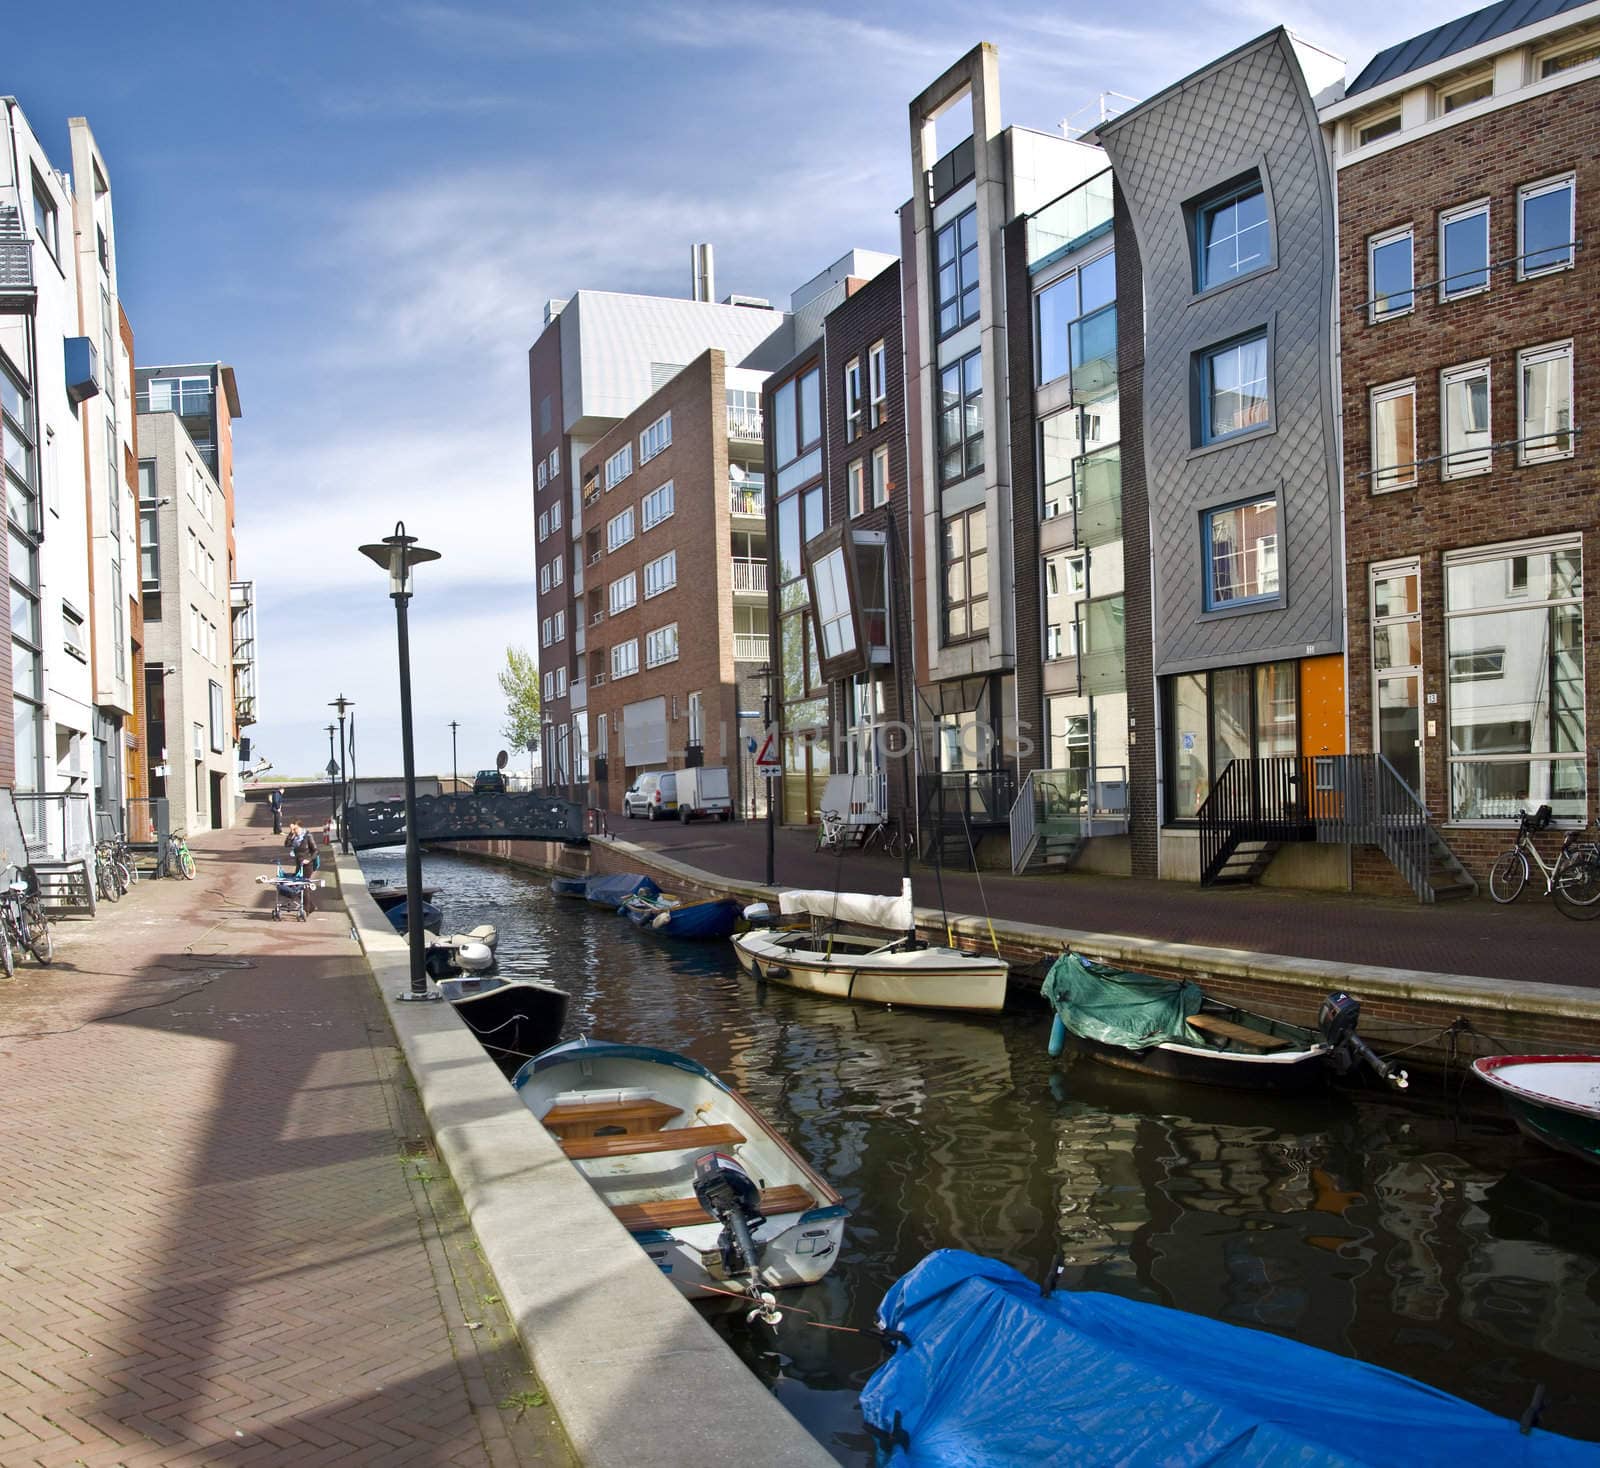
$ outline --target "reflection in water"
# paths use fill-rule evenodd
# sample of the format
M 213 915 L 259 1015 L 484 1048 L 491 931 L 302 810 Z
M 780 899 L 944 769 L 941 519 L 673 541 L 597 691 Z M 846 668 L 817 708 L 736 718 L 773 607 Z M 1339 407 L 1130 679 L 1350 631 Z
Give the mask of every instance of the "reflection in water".
M 730 1345 L 843 1462 L 872 1461 L 855 1396 L 882 1356 L 871 1339 L 810 1324 L 866 1325 L 888 1285 L 932 1248 L 957 1246 L 1000 1258 L 1039 1279 L 1060 1250 L 1064 1286 L 1105 1290 L 1256 1327 L 1405 1372 L 1505 1415 L 1518 1416 L 1540 1380 L 1551 1392 L 1545 1425 L 1576 1436 L 1600 1437 L 1600 1405 L 1590 1375 L 1600 1363 L 1600 1185 L 1577 1164 L 1535 1155 L 1493 1109 L 1457 1114 L 1420 1084 L 1403 1104 L 1374 1094 L 1282 1100 L 1161 1083 L 1082 1061 L 1050 1062 L 1042 1010 L 979 1020 L 860 1007 L 752 985 L 724 945 L 668 945 L 601 910 L 550 896 L 541 878 L 443 855 L 425 859 L 451 927 L 496 923 L 502 973 L 543 977 L 571 991 L 570 1031 L 655 1043 L 693 1055 L 747 1094 L 838 1188 L 853 1211 L 839 1267 L 814 1287 L 785 1293 L 786 1321 L 777 1334 L 746 1330 L 740 1310 L 705 1307 Z M 366 855 L 372 874 L 400 878 L 399 853 Z

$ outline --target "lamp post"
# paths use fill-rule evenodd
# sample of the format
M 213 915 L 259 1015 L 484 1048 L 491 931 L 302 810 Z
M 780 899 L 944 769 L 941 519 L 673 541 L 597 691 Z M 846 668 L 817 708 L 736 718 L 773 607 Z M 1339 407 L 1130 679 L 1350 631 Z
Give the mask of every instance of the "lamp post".
M 764 795 L 766 803 L 766 851 L 765 884 L 770 887 L 775 886 L 775 812 L 771 780 L 761 775 L 758 768 L 758 774 L 765 782 Z M 773 669 L 769 662 L 757 670 L 756 676 L 762 678 L 762 740 L 766 738 L 771 726 L 771 693 Z
M 424 949 L 421 862 L 416 823 L 416 802 L 407 606 L 411 596 L 410 573 L 414 565 L 439 559 L 438 552 L 421 547 L 415 538 L 406 534 L 403 521 L 397 522 L 394 533 L 376 544 L 362 545 L 359 550 L 388 572 L 391 597 L 396 609 L 406 837 L 406 871 L 410 989 L 398 998 L 421 1002 L 438 996 L 429 993 L 424 967 Z
M 346 699 L 342 693 L 328 705 L 337 710 L 339 725 L 339 776 L 340 784 L 337 814 L 342 850 L 347 855 L 350 849 L 346 822 L 344 818 L 344 808 L 348 803 L 349 792 L 346 771 L 345 722 L 347 708 L 353 708 L 353 701 Z
M 330 723 L 326 728 L 330 743 L 330 756 L 326 771 L 329 786 L 332 822 L 337 828 L 339 812 L 339 795 L 335 785 L 335 778 L 338 773 L 338 765 L 335 756 L 335 738 L 336 726 Z
M 452 733 L 452 794 L 457 793 L 458 786 L 457 759 L 457 731 L 459 727 L 458 721 L 452 720 L 449 725 Z

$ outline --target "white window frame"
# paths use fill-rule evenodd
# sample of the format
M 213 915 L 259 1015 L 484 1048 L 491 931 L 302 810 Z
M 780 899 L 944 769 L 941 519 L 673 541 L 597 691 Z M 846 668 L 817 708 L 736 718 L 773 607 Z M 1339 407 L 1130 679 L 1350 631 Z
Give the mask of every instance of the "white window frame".
M 1440 443 L 1441 452 L 1440 473 L 1442 480 L 1453 480 L 1491 473 L 1493 452 L 1492 379 L 1489 359 L 1485 359 L 1444 369 L 1440 371 L 1439 401 Z M 1453 382 L 1482 375 L 1485 382 L 1486 425 L 1484 431 L 1489 439 L 1483 448 L 1465 451 L 1454 457 L 1467 461 L 1467 467 L 1452 468 L 1452 457 L 1449 446 L 1448 390 Z
M 1533 279 L 1575 268 L 1576 261 L 1576 172 L 1569 171 L 1561 175 L 1553 176 L 1518 187 L 1516 228 L 1517 250 L 1516 277 L 1518 281 Z M 1569 224 L 1567 234 L 1567 260 L 1529 270 L 1525 268 L 1527 251 L 1524 241 L 1524 207 L 1527 200 L 1565 187 L 1569 192 Z
M 1600 36 L 1592 33 L 1572 43 L 1555 45 L 1535 55 L 1531 81 L 1544 80 L 1580 66 L 1595 64 L 1600 58 Z M 1550 63 L 1564 61 L 1566 57 L 1585 51 L 1597 52 L 1585 59 L 1549 71 L 1545 69 Z
M 611 677 L 613 681 L 637 674 L 639 667 L 637 639 L 629 639 L 613 645 L 610 651 Z
M 567 684 L 568 674 L 565 665 L 557 667 L 554 671 L 555 692 L 554 696 L 559 699 L 567 694 Z
M 655 668 L 677 660 L 679 656 L 678 623 L 673 622 L 646 633 L 646 668 Z M 670 641 L 670 650 L 665 649 Z
M 552 618 L 552 643 L 558 643 L 564 641 L 566 636 L 565 615 L 565 609 L 556 612 Z
M 1495 94 L 1493 69 L 1491 67 L 1465 76 L 1459 76 L 1448 82 L 1438 85 L 1435 89 L 1435 117 L 1441 117 L 1477 102 L 1492 100 Z M 1479 97 L 1450 106 L 1450 99 L 1482 85 L 1487 80 L 1490 91 Z
M 549 570 L 549 564 L 547 563 L 539 567 L 539 589 L 541 594 L 548 594 L 550 589 Z
M 871 464 L 871 472 L 869 478 L 871 507 L 876 508 L 888 503 L 890 495 L 889 466 L 889 447 L 885 444 L 874 449 Z
M 552 588 L 562 585 L 565 577 L 564 564 L 564 557 L 558 556 L 550 563 L 551 583 Z
M 1492 221 L 1490 200 L 1486 197 L 1439 212 L 1438 219 L 1439 299 L 1441 303 L 1462 299 L 1488 292 L 1492 285 Z M 1484 223 L 1485 253 L 1484 284 L 1455 290 L 1450 290 L 1445 239 L 1448 226 L 1479 214 L 1483 215 Z
M 865 405 L 861 359 L 853 356 L 845 365 L 844 372 L 845 440 L 852 443 L 862 432 L 863 409 Z
M 887 379 L 886 344 L 884 340 L 879 340 L 870 347 L 868 353 L 869 368 L 868 372 L 870 401 L 869 426 L 874 429 L 882 426 L 886 419 Z
M 676 549 L 645 564 L 644 570 L 644 599 L 649 600 L 676 587 Z
M 633 447 L 630 440 L 607 458 L 604 467 L 604 485 L 607 492 L 627 478 L 633 471 Z
M 559 531 L 562 525 L 562 518 L 563 514 L 561 501 L 558 497 L 552 504 L 548 512 L 549 520 L 549 528 L 552 533 Z
M 868 507 L 867 495 L 866 460 L 857 457 L 846 465 L 847 495 L 850 516 L 856 516 L 864 513 Z
M 1373 494 L 1382 494 L 1413 487 L 1417 484 L 1416 380 L 1411 378 L 1373 388 L 1369 391 L 1369 466 L 1370 489 Z M 1378 408 L 1380 404 L 1408 395 L 1411 400 L 1411 436 L 1413 459 L 1409 465 L 1397 465 L 1387 469 L 1381 468 L 1378 459 Z M 1397 476 L 1391 479 L 1385 477 L 1391 474 Z
M 638 578 L 636 572 L 631 571 L 611 581 L 608 586 L 608 614 L 614 616 L 635 606 L 638 600 Z
M 546 460 L 540 460 L 537 466 L 536 473 L 536 485 L 538 490 L 542 490 L 546 487 L 548 476 Z
M 1371 323 L 1395 318 L 1412 313 L 1416 308 L 1415 268 L 1416 248 L 1414 226 L 1408 222 L 1405 226 L 1368 237 L 1367 245 L 1368 285 L 1368 318 Z M 1376 277 L 1376 254 L 1378 250 L 1395 243 L 1402 239 L 1409 239 L 1411 246 L 1411 278 L 1410 301 L 1406 306 L 1380 310 Z
M 675 514 L 675 491 L 674 480 L 669 480 L 643 497 L 640 506 L 641 533 L 649 531 Z M 663 510 L 658 508 L 663 504 L 667 507 Z
M 638 463 L 640 467 L 672 444 L 672 429 L 671 414 L 670 410 L 642 430 L 639 436 L 639 452 Z
M 560 446 L 558 445 L 552 448 L 548 457 L 549 475 L 553 479 L 559 474 L 561 465 Z
M 607 521 L 607 553 L 611 553 L 632 542 L 636 535 L 634 517 L 634 508 L 629 506 Z
M 1403 126 L 1402 110 L 1397 106 L 1352 124 L 1352 130 L 1355 146 L 1359 148 L 1397 134 Z M 1385 127 L 1392 122 L 1400 122 L 1402 126 L 1387 130 L 1378 137 L 1369 138 L 1365 135 L 1380 127 Z
M 1575 449 L 1575 375 L 1573 369 L 1573 339 L 1524 349 L 1518 351 L 1516 376 L 1517 392 L 1517 461 L 1519 465 L 1534 464 L 1574 457 Z M 1525 398 L 1525 370 L 1528 366 L 1561 359 L 1567 362 L 1568 426 L 1564 433 L 1567 446 L 1531 447 L 1527 433 Z
M 537 539 L 541 544 L 547 537 L 549 532 L 548 521 L 548 512 L 544 512 L 539 515 L 537 525 Z

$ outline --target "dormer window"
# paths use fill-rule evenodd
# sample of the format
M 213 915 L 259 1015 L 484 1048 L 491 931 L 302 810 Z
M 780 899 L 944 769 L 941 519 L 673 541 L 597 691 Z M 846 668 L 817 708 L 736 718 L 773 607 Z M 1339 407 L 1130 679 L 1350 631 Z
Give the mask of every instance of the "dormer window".
M 1437 115 L 1442 116 L 1491 96 L 1494 89 L 1492 71 L 1465 77 L 1459 77 L 1442 84 L 1436 89 Z
M 1355 124 L 1355 133 L 1357 146 L 1362 147 L 1399 132 L 1402 125 L 1401 110 L 1397 109 Z

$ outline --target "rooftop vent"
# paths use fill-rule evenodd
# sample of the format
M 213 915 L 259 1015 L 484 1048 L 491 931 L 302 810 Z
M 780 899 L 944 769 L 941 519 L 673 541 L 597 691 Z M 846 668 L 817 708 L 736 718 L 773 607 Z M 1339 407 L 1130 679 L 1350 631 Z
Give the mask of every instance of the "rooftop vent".
M 714 270 L 713 247 L 709 242 L 691 244 L 691 298 L 696 301 L 710 303 L 714 298 Z

